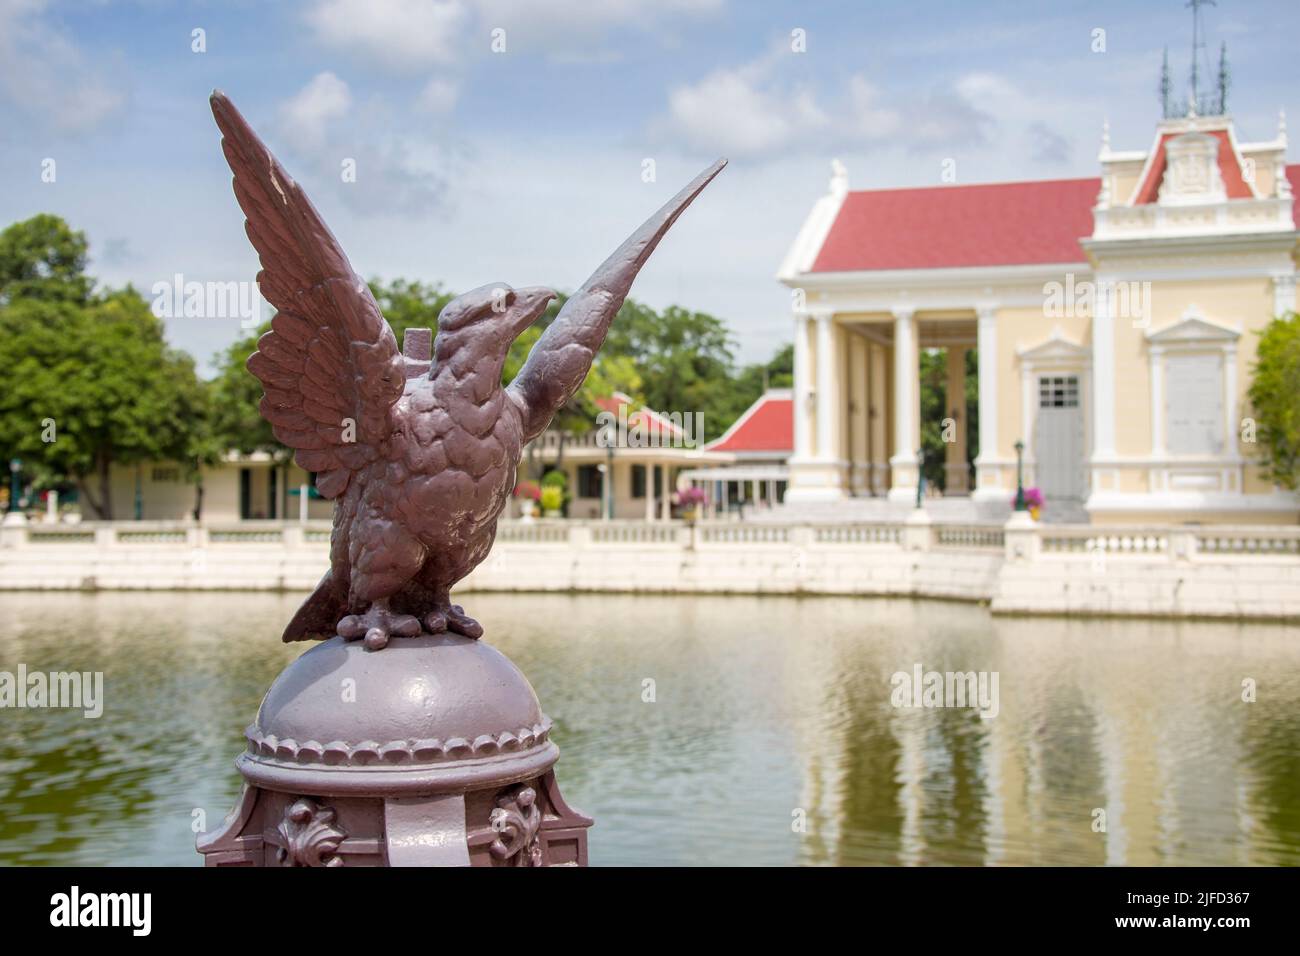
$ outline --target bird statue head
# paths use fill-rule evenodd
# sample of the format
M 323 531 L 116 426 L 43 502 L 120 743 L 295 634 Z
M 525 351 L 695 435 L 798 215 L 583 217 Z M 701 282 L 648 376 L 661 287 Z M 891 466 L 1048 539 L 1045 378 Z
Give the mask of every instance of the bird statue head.
M 481 388 L 490 391 L 493 386 L 499 387 L 502 370 L 511 345 L 522 333 L 539 319 L 556 293 L 547 287 L 530 287 L 517 290 L 504 283 L 490 283 L 458 296 L 446 305 L 439 315 L 437 333 L 434 345 L 434 368 L 447 365 L 460 377 L 471 373 Z
M 458 296 L 445 306 L 438 317 L 438 341 L 459 347 L 470 341 L 506 348 L 527 328 L 539 318 L 556 294 L 553 290 L 543 287 L 532 287 L 516 290 L 504 283 L 491 283 Z

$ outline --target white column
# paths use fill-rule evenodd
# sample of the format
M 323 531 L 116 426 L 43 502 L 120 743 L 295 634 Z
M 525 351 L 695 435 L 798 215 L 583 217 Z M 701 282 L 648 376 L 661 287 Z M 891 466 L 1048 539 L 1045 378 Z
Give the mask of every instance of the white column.
M 850 335 L 847 339 L 849 345 L 847 367 L 849 380 L 847 386 L 852 412 L 846 417 L 848 425 L 848 453 L 852 476 L 849 490 L 852 495 L 864 495 L 870 493 L 871 460 L 869 411 L 870 399 L 868 388 L 869 360 L 869 342 L 860 335 Z
M 811 457 L 813 436 L 811 428 L 810 399 L 813 383 L 809 361 L 808 336 L 810 318 L 805 314 L 796 314 L 794 323 L 793 372 L 794 458 L 805 459 Z
M 1226 429 L 1224 454 L 1236 458 L 1239 453 L 1239 439 L 1237 365 L 1237 351 L 1235 346 L 1230 346 L 1223 351 L 1225 395 L 1225 419 Z
M 919 439 L 919 371 L 914 310 L 907 307 L 898 307 L 893 310 L 894 319 L 894 453 L 890 459 L 892 478 L 889 497 L 892 502 L 909 503 L 915 500 L 918 475 L 916 450 Z
M 661 478 L 659 499 L 660 507 L 660 515 L 663 520 L 671 520 L 671 494 L 672 490 L 669 486 L 669 465 L 663 464 L 659 466 L 661 473 Z
M 1164 430 L 1165 424 L 1165 412 L 1163 395 L 1164 389 L 1163 375 L 1164 371 L 1164 350 L 1158 345 L 1149 345 L 1149 356 L 1150 402 L 1152 456 L 1159 458 L 1164 457 L 1166 451 Z
M 834 330 L 832 316 L 828 312 L 816 315 L 817 346 L 816 351 L 816 362 L 817 444 L 816 457 L 824 462 L 839 458 L 834 427 L 836 416 L 833 402 L 837 395 L 836 380 Z
M 796 450 L 789 462 L 791 472 L 787 502 L 836 500 L 844 496 L 841 439 L 843 431 L 838 403 L 842 398 L 839 343 L 832 311 L 813 312 L 816 328 L 815 361 L 806 353 L 813 344 L 807 341 L 808 323 L 804 318 L 796 319 L 794 414 L 796 429 Z M 810 406 L 810 397 L 816 400 L 815 413 Z
M 1005 499 L 1005 490 L 1000 487 L 998 467 L 997 346 L 996 309 L 989 305 L 977 306 L 978 393 L 979 419 L 978 426 L 979 450 L 976 460 L 976 489 L 973 497 L 979 499 Z
M 1111 294 L 1112 284 L 1098 279 L 1092 326 L 1093 410 L 1094 458 L 1113 458 L 1115 454 L 1115 355 Z
M 872 495 L 881 495 L 887 492 L 884 479 L 890 452 L 887 441 L 888 430 L 885 415 L 888 404 L 887 385 L 887 358 L 885 348 L 877 343 L 869 346 L 869 360 L 870 364 L 868 410 L 870 418 L 870 454 L 871 467 L 870 488 Z
M 654 473 L 654 465 L 648 463 L 640 466 L 643 470 L 644 481 L 645 511 L 644 521 L 652 522 L 655 517 Z
M 1278 317 L 1296 309 L 1296 297 L 1297 277 L 1295 273 L 1281 273 L 1273 276 L 1274 304 L 1274 314 Z
M 309 506 L 309 494 L 310 486 L 307 484 L 301 484 L 299 491 L 299 519 L 300 523 L 306 523 L 308 520 Z

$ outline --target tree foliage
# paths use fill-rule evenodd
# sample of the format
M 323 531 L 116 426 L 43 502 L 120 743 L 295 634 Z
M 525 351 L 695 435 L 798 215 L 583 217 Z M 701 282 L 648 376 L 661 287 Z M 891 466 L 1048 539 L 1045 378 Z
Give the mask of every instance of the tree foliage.
M 0 233 L 0 306 L 18 301 L 70 302 L 83 304 L 89 300 L 93 283 L 84 273 L 87 259 L 88 244 L 84 233 L 74 230 L 61 218 L 48 214 L 39 214 L 30 219 L 12 225 Z
M 262 388 L 244 366 L 268 324 L 236 341 L 218 357 L 215 378 L 201 383 L 190 358 L 166 345 L 163 324 L 134 289 L 100 290 L 86 273 L 87 239 L 57 216 L 41 214 L 0 231 L 0 359 L 8 374 L 7 388 L 0 395 L 0 453 L 24 460 L 24 473 L 45 485 L 74 484 L 95 515 L 113 518 L 109 476 L 113 466 L 158 461 L 178 462 L 196 486 L 196 516 L 202 505 L 202 466 L 218 462 L 226 452 L 267 452 L 284 464 L 290 457 L 258 411 Z M 618 391 L 658 411 L 702 414 L 706 439 L 720 435 L 766 387 L 788 386 L 792 378 L 792 349 L 786 346 L 769 362 L 736 368 L 733 341 L 721 319 L 674 305 L 660 312 L 633 300 L 625 301 L 581 390 L 557 416 L 552 427 L 564 438 L 592 430 L 598 410 L 592 399 Z M 371 289 L 399 340 L 410 327 L 436 328 L 438 315 L 455 294 L 439 285 L 397 279 L 371 282 Z M 565 303 L 563 295 L 512 346 L 502 374 L 506 382 L 516 375 L 534 344 Z
M 39 216 L 11 226 L 0 234 L 0 365 L 6 370 L 7 386 L 0 394 L 0 446 L 50 483 L 65 479 L 73 482 L 98 516 L 112 518 L 109 476 L 111 465 L 153 461 L 187 462 L 206 453 L 207 404 L 191 358 L 167 346 L 161 323 L 134 289 L 93 293 L 93 281 L 84 275 L 86 239 L 55 217 Z
M 1249 395 L 1258 427 L 1258 439 L 1264 471 L 1268 478 L 1287 490 L 1295 491 L 1300 485 L 1300 316 L 1293 312 L 1275 319 L 1261 332 Z
M 921 446 L 924 452 L 923 474 L 928 485 L 947 490 L 947 476 L 946 467 L 948 444 L 944 439 L 945 421 L 956 411 L 953 427 L 965 431 L 966 463 L 969 467 L 978 451 L 978 380 L 977 351 L 969 348 L 965 353 L 965 395 L 949 396 L 947 373 L 948 354 L 946 350 L 924 348 L 919 355 L 919 388 Z

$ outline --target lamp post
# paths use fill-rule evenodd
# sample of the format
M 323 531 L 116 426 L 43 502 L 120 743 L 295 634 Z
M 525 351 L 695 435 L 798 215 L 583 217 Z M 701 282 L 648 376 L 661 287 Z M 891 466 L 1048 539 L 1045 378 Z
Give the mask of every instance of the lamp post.
M 602 508 L 603 517 L 607 520 L 612 520 L 614 516 L 614 489 L 613 485 L 614 475 L 613 464 L 614 446 L 616 435 L 615 427 L 611 422 L 601 426 L 598 436 L 599 443 L 604 445 L 606 452 L 606 461 L 603 467 Z
M 1028 510 L 1025 498 L 1023 480 L 1023 456 L 1024 444 L 1022 440 L 1017 440 L 1014 446 L 1017 456 L 1017 488 L 1015 500 L 1014 510 L 1018 512 L 1023 512 Z
M 609 520 L 613 520 L 615 516 L 614 487 L 614 450 L 612 441 L 607 447 L 607 460 L 606 464 L 607 486 L 607 516 Z
M 13 513 L 20 511 L 19 500 L 21 493 L 21 459 L 14 458 L 9 462 L 10 478 L 10 495 L 7 511 Z
M 917 460 L 918 473 L 916 507 L 921 510 L 924 493 L 925 478 L 923 468 L 925 461 L 925 455 L 924 448 L 918 448 L 916 456 Z

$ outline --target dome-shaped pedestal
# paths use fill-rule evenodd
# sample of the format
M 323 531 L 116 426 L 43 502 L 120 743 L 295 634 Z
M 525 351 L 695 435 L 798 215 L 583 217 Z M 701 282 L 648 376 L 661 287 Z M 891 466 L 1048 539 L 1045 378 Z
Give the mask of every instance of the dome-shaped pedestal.
M 551 773 L 559 753 L 532 687 L 510 660 L 487 643 L 443 633 L 395 640 L 381 652 L 335 637 L 310 649 L 286 668 L 273 683 L 246 734 L 248 749 L 236 762 L 247 783 L 239 804 L 220 832 L 199 839 L 209 865 L 586 865 L 585 830 L 592 822 L 565 805 Z

